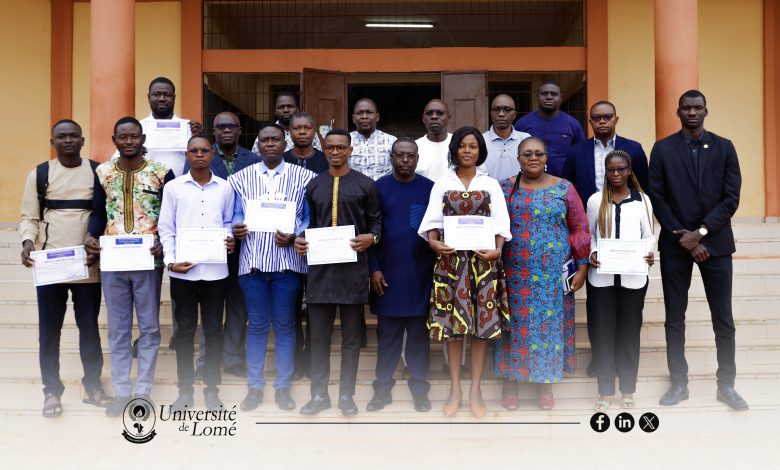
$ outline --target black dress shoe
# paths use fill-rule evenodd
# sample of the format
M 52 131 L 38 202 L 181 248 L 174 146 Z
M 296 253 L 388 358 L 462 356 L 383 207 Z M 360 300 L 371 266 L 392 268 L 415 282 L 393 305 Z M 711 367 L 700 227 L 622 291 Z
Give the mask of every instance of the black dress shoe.
M 376 392 L 367 405 L 367 411 L 372 412 L 381 410 L 387 405 L 392 403 L 392 397 L 390 392 Z
M 279 409 L 287 411 L 295 409 L 296 405 L 291 396 L 289 388 L 279 388 L 275 390 L 275 401 Z
M 241 363 L 228 367 L 224 369 L 225 372 L 240 378 L 247 378 L 247 369 L 245 364 Z
M 427 396 L 423 395 L 413 396 L 414 409 L 418 412 L 427 412 L 431 410 L 431 403 Z
M 716 395 L 717 400 L 726 404 L 732 409 L 740 411 L 744 411 L 749 409 L 747 402 L 739 395 L 733 387 L 718 387 Z
M 180 412 L 184 411 L 188 408 L 193 408 L 194 404 L 194 399 L 192 394 L 180 393 L 175 401 L 171 405 L 171 411 L 177 412 L 176 411 Z
M 312 416 L 317 414 L 321 411 L 331 408 L 331 401 L 328 395 L 318 395 L 313 396 L 300 410 L 300 414 L 307 416 Z
M 343 416 L 355 416 L 358 412 L 358 408 L 353 399 L 352 395 L 342 395 L 339 397 L 338 408 L 340 409 Z
M 250 411 L 255 409 L 262 403 L 264 395 L 263 390 L 259 388 L 250 388 L 245 398 L 240 405 L 241 410 L 246 411 Z
M 677 405 L 680 401 L 689 399 L 689 392 L 686 386 L 677 386 L 673 385 L 661 398 L 658 405 L 665 406 L 672 406 Z

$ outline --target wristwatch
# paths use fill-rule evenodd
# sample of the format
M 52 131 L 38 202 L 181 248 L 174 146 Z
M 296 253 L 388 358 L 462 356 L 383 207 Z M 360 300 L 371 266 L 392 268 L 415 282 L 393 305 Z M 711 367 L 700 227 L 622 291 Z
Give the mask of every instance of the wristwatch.
M 373 244 L 375 245 L 379 243 L 379 236 L 375 234 L 371 234 L 373 237 Z
M 172 271 L 172 266 L 173 268 L 174 263 L 169 263 L 167 266 L 168 271 Z
M 705 226 L 701 226 L 698 230 L 699 235 L 700 235 L 703 237 L 707 236 L 708 232 L 708 230 Z

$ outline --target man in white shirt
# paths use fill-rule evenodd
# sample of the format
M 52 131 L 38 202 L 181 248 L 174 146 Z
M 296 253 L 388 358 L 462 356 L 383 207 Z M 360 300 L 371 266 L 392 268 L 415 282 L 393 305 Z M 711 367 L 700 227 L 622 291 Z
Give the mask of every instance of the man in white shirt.
M 277 95 L 275 103 L 274 114 L 277 119 L 275 123 L 279 125 L 284 129 L 285 137 L 285 152 L 294 148 L 294 143 L 292 138 L 290 126 L 292 121 L 292 117 L 300 111 L 294 94 L 290 92 L 282 92 Z M 312 145 L 314 149 L 322 150 L 320 139 L 315 129 Z M 252 147 L 252 152 L 259 155 L 261 153 L 257 136 Z
M 422 119 L 427 131 L 425 135 L 415 141 L 418 147 L 419 161 L 415 172 L 435 182 L 442 177 L 446 175 L 449 169 L 449 145 L 452 135 L 447 131 L 449 120 L 451 116 L 447 104 L 440 99 L 433 99 L 426 104 L 423 114 Z
M 163 162 L 177 177 L 183 175 L 186 158 L 186 148 L 187 142 L 191 136 L 200 134 L 203 129 L 199 121 L 182 119 L 174 114 L 175 97 L 175 87 L 172 81 L 165 77 L 157 77 L 151 81 L 147 95 L 151 111 L 150 115 L 140 120 L 144 133 L 147 137 L 145 159 Z M 155 148 L 154 129 L 161 126 L 179 126 L 188 127 L 185 131 L 186 137 L 181 138 L 180 149 L 173 149 Z
M 496 180 L 503 180 L 518 175 L 520 168 L 518 160 L 518 148 L 521 141 L 531 135 L 514 129 L 513 124 L 517 114 L 513 98 L 505 94 L 500 94 L 493 99 L 490 110 L 491 120 L 493 124 L 488 131 L 483 134 L 488 150 L 487 159 L 480 169 Z
M 164 263 L 169 271 L 171 297 L 174 301 L 173 312 L 178 324 L 176 348 L 179 396 L 171 406 L 174 411 L 181 411 L 194 405 L 194 369 L 193 365 L 194 337 L 200 309 L 205 338 L 204 396 L 206 407 L 210 410 L 219 410 L 223 405 L 218 395 L 218 386 L 221 382 L 220 368 L 222 351 L 222 312 L 227 292 L 228 269 L 226 255 L 224 262 L 216 263 L 184 258 L 177 241 L 184 229 L 223 229 L 227 252 L 233 252 L 235 242 L 228 234 L 232 221 L 234 201 L 234 191 L 227 181 L 213 174 L 210 168 L 215 153 L 208 138 L 200 136 L 190 138 L 187 149 L 187 155 L 190 171 L 167 185 L 158 220 L 158 230 L 164 254 Z
M 396 137 L 378 130 L 377 126 L 380 116 L 375 102 L 369 98 L 363 98 L 358 100 L 354 107 L 352 118 L 357 130 L 350 133 L 353 150 L 349 164 L 351 168 L 362 173 L 376 181 L 381 177 L 392 172 L 391 157 L 391 149 Z

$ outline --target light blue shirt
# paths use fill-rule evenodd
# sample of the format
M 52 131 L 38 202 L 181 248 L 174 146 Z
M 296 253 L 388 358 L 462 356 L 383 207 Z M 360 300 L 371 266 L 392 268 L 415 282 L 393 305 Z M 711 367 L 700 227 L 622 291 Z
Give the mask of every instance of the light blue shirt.
M 500 181 L 517 175 L 521 169 L 517 159 L 518 153 L 518 147 L 521 141 L 530 136 L 529 134 L 513 129 L 509 137 L 504 139 L 495 133 L 493 125 L 489 130 L 483 134 L 488 151 L 488 155 L 486 160 L 480 168 L 483 171 L 489 176 Z

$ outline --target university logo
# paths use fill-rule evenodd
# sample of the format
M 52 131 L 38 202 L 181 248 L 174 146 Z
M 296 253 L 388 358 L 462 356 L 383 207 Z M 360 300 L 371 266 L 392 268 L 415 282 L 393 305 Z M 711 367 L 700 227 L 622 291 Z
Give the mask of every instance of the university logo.
M 136 398 L 128 403 L 125 408 L 123 416 L 123 420 L 124 430 L 122 434 L 125 439 L 132 443 L 141 444 L 151 441 L 157 433 L 153 430 L 156 423 L 156 415 L 152 404 L 148 401 L 142 398 Z

